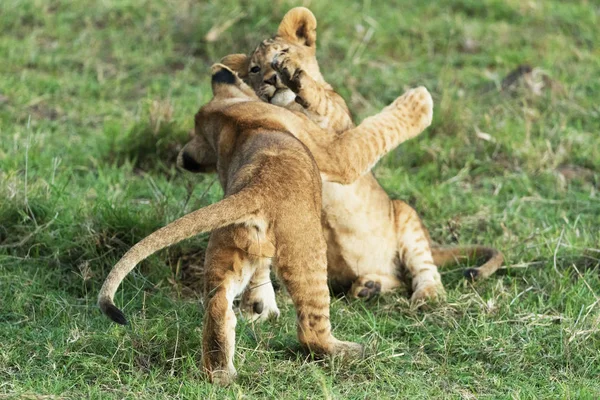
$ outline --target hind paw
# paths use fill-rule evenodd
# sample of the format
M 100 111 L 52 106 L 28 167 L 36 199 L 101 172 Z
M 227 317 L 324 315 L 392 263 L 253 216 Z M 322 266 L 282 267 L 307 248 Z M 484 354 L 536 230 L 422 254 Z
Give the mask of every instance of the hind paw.
M 369 299 L 380 294 L 381 293 L 382 285 L 380 281 L 374 280 L 358 279 L 353 285 L 350 292 L 351 296 L 355 298 L 365 299 Z
M 331 350 L 330 354 L 335 356 L 339 356 L 350 359 L 358 359 L 364 357 L 365 352 L 364 347 L 360 344 L 354 342 L 342 341 L 337 341 Z
M 350 291 L 350 296 L 356 298 L 365 299 L 369 299 L 382 293 L 390 291 L 400 286 L 401 284 L 397 277 L 391 275 L 379 274 L 374 273 L 361 276 L 354 282 Z
M 257 288 L 247 290 L 242 297 L 240 309 L 246 319 L 251 322 L 262 322 L 267 320 L 270 318 L 278 318 L 280 315 L 280 311 L 277 305 L 274 292 L 271 283 Z

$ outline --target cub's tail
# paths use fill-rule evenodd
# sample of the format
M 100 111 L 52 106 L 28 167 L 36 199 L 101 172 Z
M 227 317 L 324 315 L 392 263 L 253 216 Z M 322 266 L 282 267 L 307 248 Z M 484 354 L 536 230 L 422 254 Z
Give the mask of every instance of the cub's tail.
M 503 254 L 499 251 L 493 248 L 482 246 L 454 246 L 450 247 L 431 247 L 434 263 L 437 267 L 443 267 L 448 265 L 455 264 L 462 259 L 481 259 L 485 258 L 487 261 L 479 267 L 466 269 L 463 274 L 467 278 L 473 280 L 485 279 L 491 275 L 502 265 L 504 258 Z
M 99 293 L 98 304 L 103 313 L 115 322 L 125 325 L 127 321 L 122 311 L 115 306 L 113 299 L 117 289 L 124 278 L 138 263 L 159 250 L 201 233 L 211 231 L 231 224 L 242 223 L 252 218 L 259 209 L 259 202 L 254 192 L 248 188 L 227 197 L 216 203 L 192 212 L 161 228 L 134 245 L 113 268 L 106 279 Z

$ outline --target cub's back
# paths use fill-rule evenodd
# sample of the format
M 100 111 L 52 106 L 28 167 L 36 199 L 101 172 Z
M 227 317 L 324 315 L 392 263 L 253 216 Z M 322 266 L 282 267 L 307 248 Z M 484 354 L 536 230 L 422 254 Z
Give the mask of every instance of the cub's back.
M 290 207 L 301 208 L 306 204 L 311 208 L 302 212 L 315 212 L 320 214 L 321 206 L 321 180 L 318 168 L 310 152 L 301 142 L 288 132 L 259 128 L 248 129 L 244 128 L 243 134 L 248 137 L 241 143 L 231 164 L 236 169 L 236 176 L 232 181 L 245 181 L 244 177 L 248 177 L 255 184 L 264 188 L 266 197 L 271 199 L 270 206 L 284 211 Z

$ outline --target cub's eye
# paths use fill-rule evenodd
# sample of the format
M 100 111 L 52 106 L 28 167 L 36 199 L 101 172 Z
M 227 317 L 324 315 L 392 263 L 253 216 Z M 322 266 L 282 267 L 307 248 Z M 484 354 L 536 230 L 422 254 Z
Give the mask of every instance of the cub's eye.
M 256 73 L 260 72 L 260 68 L 259 66 L 255 66 L 251 68 L 250 71 L 252 73 Z

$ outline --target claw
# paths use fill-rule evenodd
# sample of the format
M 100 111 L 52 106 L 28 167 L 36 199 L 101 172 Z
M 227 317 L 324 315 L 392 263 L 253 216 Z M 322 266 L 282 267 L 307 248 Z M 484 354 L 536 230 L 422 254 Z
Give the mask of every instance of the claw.
M 277 60 L 280 53 L 276 53 L 273 57 L 272 61 L 271 62 L 271 68 L 277 70 L 276 65 L 277 67 Z

